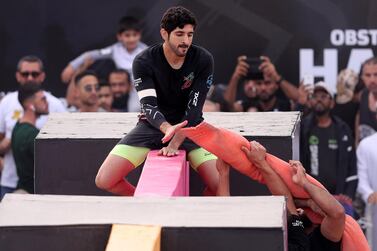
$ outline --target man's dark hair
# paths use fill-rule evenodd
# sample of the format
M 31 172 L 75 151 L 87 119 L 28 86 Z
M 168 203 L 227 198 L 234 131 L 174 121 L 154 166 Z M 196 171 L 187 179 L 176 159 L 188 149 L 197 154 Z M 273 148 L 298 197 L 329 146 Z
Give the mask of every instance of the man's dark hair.
M 139 32 L 141 31 L 141 26 L 139 21 L 137 18 L 130 16 L 124 16 L 119 20 L 118 33 L 119 34 L 125 32 L 123 31 L 133 30 Z
M 130 74 L 127 70 L 123 69 L 114 69 L 114 70 L 110 72 L 109 76 L 114 73 L 117 74 L 123 74 L 127 75 L 127 78 L 129 82 L 131 82 L 131 78 Z
M 197 24 L 197 23 L 196 19 L 193 13 L 189 10 L 181 6 L 175 6 L 177 7 L 172 7 L 167 10 L 164 14 L 161 21 L 161 25 L 160 27 L 164 29 L 170 34 L 174 29 L 179 28 L 183 28 L 185 24 L 186 25 L 189 24 L 193 25 L 194 29 L 194 31 Z
M 364 71 L 364 66 L 369 64 L 373 64 L 373 65 L 377 64 L 377 57 L 372 57 L 368 59 L 362 63 L 360 74 L 362 74 L 363 69 Z
M 31 98 L 38 92 L 42 90 L 41 85 L 34 81 L 30 81 L 22 85 L 20 85 L 18 92 L 18 100 L 24 109 L 25 108 L 24 105 L 25 101 Z
M 24 62 L 34 63 L 38 63 L 40 67 L 40 70 L 43 71 L 44 71 L 44 68 L 42 60 L 38 57 L 33 55 L 28 55 L 23 57 L 18 61 L 17 66 L 17 71 L 20 71 L 21 65 Z
M 93 76 L 97 78 L 98 80 L 98 77 L 96 73 L 94 71 L 90 70 L 85 70 L 87 71 L 84 71 L 76 76 L 74 80 L 75 81 L 75 85 L 77 86 L 80 80 L 86 76 Z

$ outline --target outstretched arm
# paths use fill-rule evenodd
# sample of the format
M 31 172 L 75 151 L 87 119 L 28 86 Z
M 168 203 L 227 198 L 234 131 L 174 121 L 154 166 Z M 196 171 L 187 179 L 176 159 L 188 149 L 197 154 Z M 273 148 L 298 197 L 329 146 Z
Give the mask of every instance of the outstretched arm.
M 82 53 L 82 54 L 70 62 L 65 68 L 62 72 L 61 75 L 62 82 L 67 83 L 69 83 L 72 78 L 76 75 L 77 75 L 80 70 L 84 70 L 86 69 L 97 60 L 103 59 L 107 59 L 112 57 L 113 51 L 112 46 L 111 46 L 101 49 L 93 50 Z
M 323 213 L 324 218 L 321 224 L 321 232 L 323 236 L 330 240 L 334 242 L 340 241 L 343 235 L 345 222 L 345 217 L 344 208 L 340 204 L 330 193 L 323 189 L 312 184 L 306 177 L 305 169 L 304 168 L 299 161 L 289 161 L 293 171 L 292 181 L 303 188 L 309 194 L 311 198 L 314 203 L 307 205 L 313 207 L 318 206 Z
M 286 185 L 280 177 L 271 167 L 266 160 L 266 149 L 259 143 L 255 141 L 250 141 L 251 150 L 247 149 L 246 147 L 242 147 L 242 149 L 250 161 L 256 166 L 263 176 L 266 184 L 271 193 L 275 195 L 284 195 L 287 199 L 287 207 L 290 214 L 297 215 L 296 207 L 293 201 L 293 198 L 291 193 Z

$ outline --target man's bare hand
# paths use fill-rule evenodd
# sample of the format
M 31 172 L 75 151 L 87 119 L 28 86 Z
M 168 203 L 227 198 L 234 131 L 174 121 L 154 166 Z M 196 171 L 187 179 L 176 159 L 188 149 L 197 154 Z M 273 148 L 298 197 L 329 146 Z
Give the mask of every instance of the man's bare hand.
M 166 142 L 170 141 L 170 140 L 175 134 L 177 132 L 181 129 L 187 125 L 188 121 L 186 120 L 182 122 L 172 126 L 168 127 L 165 132 L 165 136 L 161 139 L 162 143 L 166 143 Z
M 177 156 L 179 152 L 178 149 L 169 145 L 167 147 L 163 147 L 159 152 L 158 155 L 160 155 L 170 157 Z
M 246 63 L 246 61 L 247 57 L 243 55 L 244 56 L 239 56 L 237 59 L 237 65 L 234 71 L 233 76 L 235 78 L 240 79 L 241 77 L 245 77 L 247 74 L 250 66 Z
M 262 62 L 259 68 L 263 73 L 265 78 L 266 79 L 270 79 L 273 81 L 277 81 L 281 79 L 281 77 L 278 73 L 275 66 L 274 65 L 269 58 L 265 56 L 261 56 L 260 59 L 261 57 Z
M 251 150 L 245 147 L 242 147 L 242 150 L 246 155 L 250 162 L 251 162 L 257 166 L 259 168 L 263 167 L 263 164 L 266 160 L 266 150 L 261 144 L 256 141 L 251 141 L 250 144 Z
M 303 187 L 306 182 L 308 182 L 307 178 L 306 177 L 306 172 L 304 168 L 300 162 L 299 161 L 291 160 L 290 159 L 289 163 L 291 167 L 293 172 L 292 181 L 296 184 L 302 187 Z
M 310 94 L 312 93 L 308 86 L 306 86 L 301 82 L 298 89 L 298 93 L 299 95 L 298 99 L 298 103 L 302 105 L 306 105 L 308 101 L 309 97 Z
M 374 192 L 370 195 L 369 196 L 367 202 L 371 204 L 377 204 L 377 192 Z

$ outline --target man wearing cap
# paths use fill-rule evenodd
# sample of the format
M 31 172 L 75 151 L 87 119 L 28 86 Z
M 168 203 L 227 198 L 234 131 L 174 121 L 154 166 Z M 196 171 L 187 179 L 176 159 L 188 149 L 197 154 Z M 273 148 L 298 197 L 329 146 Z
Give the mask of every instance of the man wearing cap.
M 334 94 L 325 82 L 317 82 L 314 87 L 314 92 L 309 101 L 311 112 L 303 120 L 301 124 L 300 151 L 300 158 L 303 165 L 307 170 L 307 172 L 313 176 L 324 185 L 331 194 L 338 195 L 341 204 L 351 206 L 351 199 L 354 197 L 358 180 L 357 174 L 355 150 L 353 144 L 354 142 L 351 131 L 347 124 L 337 117 L 332 115 L 331 112 L 334 106 Z

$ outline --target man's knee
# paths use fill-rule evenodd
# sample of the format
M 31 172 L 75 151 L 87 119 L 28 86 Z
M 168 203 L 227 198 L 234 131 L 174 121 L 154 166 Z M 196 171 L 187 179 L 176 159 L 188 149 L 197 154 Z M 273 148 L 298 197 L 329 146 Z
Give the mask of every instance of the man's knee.
M 106 181 L 103 177 L 103 175 L 101 175 L 101 169 L 97 174 L 95 180 L 95 182 L 96 186 L 100 189 L 107 190 L 111 187 L 108 181 L 107 183 Z

